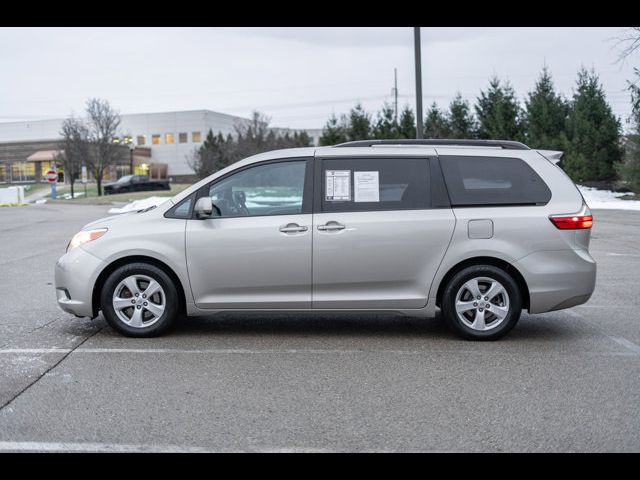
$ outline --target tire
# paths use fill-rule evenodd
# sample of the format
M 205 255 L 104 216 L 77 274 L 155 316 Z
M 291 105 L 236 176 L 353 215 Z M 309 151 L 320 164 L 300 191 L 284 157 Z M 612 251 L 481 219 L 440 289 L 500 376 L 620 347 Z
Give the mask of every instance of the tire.
M 449 281 L 444 290 L 441 305 L 444 318 L 448 326 L 456 333 L 465 339 L 474 340 L 496 340 L 506 335 L 516 324 L 520 318 L 522 307 L 522 295 L 518 286 L 513 277 L 502 269 L 491 265 L 475 265 L 463 269 L 455 274 Z M 479 300 L 477 294 L 481 294 Z
M 112 328 L 125 336 L 134 337 L 152 337 L 157 336 L 165 332 L 174 324 L 180 309 L 180 302 L 177 290 L 171 278 L 161 269 L 153 265 L 145 263 L 132 263 L 118 268 L 110 274 L 102 288 L 101 295 L 101 302 L 103 315 Z M 152 290 L 150 295 L 145 294 Z

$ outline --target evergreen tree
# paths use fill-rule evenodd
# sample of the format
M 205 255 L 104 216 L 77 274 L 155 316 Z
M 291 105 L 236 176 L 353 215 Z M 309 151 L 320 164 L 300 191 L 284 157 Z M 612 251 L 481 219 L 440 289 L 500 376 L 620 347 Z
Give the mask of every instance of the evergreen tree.
M 199 178 L 203 178 L 231 164 L 236 160 L 231 150 L 234 140 L 229 134 L 226 139 L 220 132 L 216 135 L 210 129 L 202 145 L 197 149 L 193 153 L 187 160 L 188 163 Z
M 622 158 L 622 150 L 620 146 L 620 121 L 613 113 L 607 101 L 598 77 L 593 71 L 589 72 L 583 67 L 579 72 L 567 122 L 568 147 L 561 161 L 561 166 L 571 177 L 575 181 L 587 181 L 610 180 L 615 174 L 614 165 L 620 162 Z
M 370 116 L 363 108 L 361 104 L 357 104 L 349 113 L 348 118 L 347 129 L 346 131 L 348 140 L 365 140 L 371 138 L 371 120 Z
M 377 118 L 373 127 L 373 139 L 395 139 L 399 138 L 399 126 L 396 120 L 393 107 L 389 104 L 385 103 L 382 109 L 377 113 Z
M 555 91 L 551 75 L 545 66 L 536 84 L 534 90 L 528 94 L 528 98 L 525 102 L 526 106 L 526 117 L 525 124 L 527 145 L 533 148 L 563 150 L 566 146 L 565 128 L 568 112 L 567 102 L 559 95 Z
M 475 107 L 476 114 L 479 122 L 478 133 L 479 138 L 484 139 L 489 139 L 512 140 L 520 141 L 524 139 L 523 130 L 521 122 L 521 109 L 518 103 L 513 89 L 509 82 L 505 82 L 504 87 L 496 76 L 490 80 L 489 88 L 486 92 L 482 91 Z
M 425 138 L 441 139 L 450 137 L 450 127 L 448 119 L 445 113 L 440 110 L 434 101 L 427 113 L 424 126 L 424 130 Z
M 321 136 L 318 143 L 322 146 L 328 146 L 346 142 L 347 140 L 346 132 L 343 124 L 339 122 L 334 113 L 331 116 L 325 125 Z
M 295 147 L 307 147 L 312 145 L 312 141 L 311 138 L 305 130 L 301 132 L 294 132 L 293 139 L 292 137 L 292 142 Z
M 471 139 L 476 138 L 476 130 L 477 128 L 476 123 L 470 108 L 469 102 L 463 99 L 459 91 L 456 96 L 449 106 L 449 112 L 448 116 L 450 131 L 450 138 L 457 139 Z
M 413 112 L 409 106 L 405 105 L 400 115 L 399 122 L 399 134 L 398 138 L 405 139 L 416 139 L 416 121 Z

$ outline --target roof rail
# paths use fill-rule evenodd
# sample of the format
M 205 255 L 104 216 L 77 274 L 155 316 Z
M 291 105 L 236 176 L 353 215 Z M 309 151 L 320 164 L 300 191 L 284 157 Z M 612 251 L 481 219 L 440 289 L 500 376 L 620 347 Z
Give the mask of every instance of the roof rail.
M 516 150 L 529 150 L 528 146 L 520 142 L 515 141 L 495 140 L 479 140 L 457 139 L 386 139 L 384 140 L 365 140 L 351 141 L 335 145 L 335 147 L 368 147 L 380 145 L 414 145 L 437 146 L 464 146 L 487 147 L 498 147 L 503 149 Z

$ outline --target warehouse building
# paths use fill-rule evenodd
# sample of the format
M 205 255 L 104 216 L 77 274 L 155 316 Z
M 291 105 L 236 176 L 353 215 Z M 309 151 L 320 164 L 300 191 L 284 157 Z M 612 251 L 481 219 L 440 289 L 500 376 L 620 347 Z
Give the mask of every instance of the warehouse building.
M 194 179 L 193 171 L 188 164 L 188 159 L 201 145 L 209 130 L 226 135 L 234 132 L 234 125 L 249 121 L 244 118 L 206 110 L 186 111 L 121 115 L 120 136 L 113 141 L 120 143 L 122 162 L 107 171 L 106 180 L 114 180 L 127 173 L 149 174 L 153 178 L 169 178 L 186 181 Z M 59 156 L 62 148 L 60 134 L 63 119 L 43 120 L 0 123 L 0 183 L 23 183 L 43 181 L 44 175 Z M 318 143 L 321 130 L 307 130 L 314 144 Z M 64 182 L 64 173 L 61 168 L 59 180 Z

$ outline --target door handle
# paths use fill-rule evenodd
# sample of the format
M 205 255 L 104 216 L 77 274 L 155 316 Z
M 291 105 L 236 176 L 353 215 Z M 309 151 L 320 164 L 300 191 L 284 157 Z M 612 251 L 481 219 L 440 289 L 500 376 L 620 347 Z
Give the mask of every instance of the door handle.
M 328 222 L 327 224 L 318 226 L 317 229 L 321 231 L 328 231 L 341 230 L 345 229 L 345 225 L 343 225 L 337 222 Z
M 293 233 L 304 232 L 308 230 L 308 226 L 301 226 L 297 224 L 293 223 L 291 223 L 286 225 L 279 228 L 279 231 L 285 233 Z

